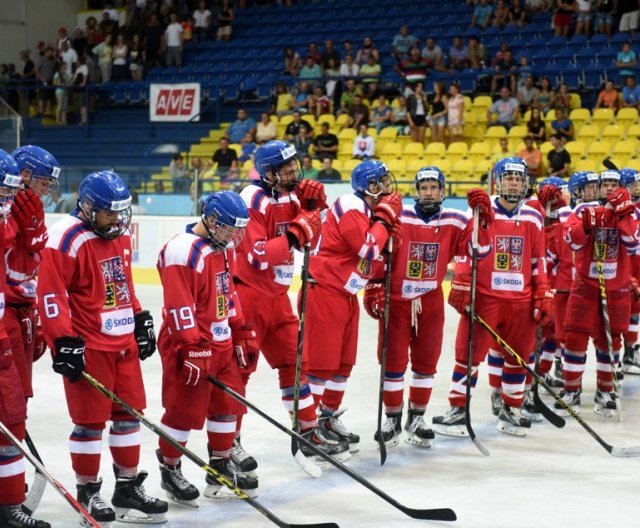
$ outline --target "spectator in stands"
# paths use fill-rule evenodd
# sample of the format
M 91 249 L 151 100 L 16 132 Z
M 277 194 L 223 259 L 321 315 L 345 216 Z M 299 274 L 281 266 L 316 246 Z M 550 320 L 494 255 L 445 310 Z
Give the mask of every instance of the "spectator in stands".
M 275 93 L 270 111 L 270 113 L 274 113 L 278 116 L 281 117 L 292 113 L 293 101 L 293 96 L 288 92 L 285 84 L 281 82 L 277 82 L 275 88 Z
M 469 63 L 470 67 L 477 69 L 483 68 L 487 60 L 487 54 L 485 46 L 482 44 L 477 36 L 470 36 L 469 39 L 468 49 Z
M 404 95 L 400 95 L 397 99 L 397 106 L 392 106 L 393 110 L 392 121 L 397 130 L 399 135 L 408 135 L 410 132 L 408 113 L 407 101 Z
M 557 0 L 557 5 L 553 20 L 553 25 L 555 29 L 555 36 L 561 36 L 568 37 L 569 31 L 571 24 L 572 15 L 576 10 L 577 6 L 575 0 Z
M 333 168 L 333 158 L 325 157 L 322 161 L 323 167 L 317 174 L 317 179 L 323 181 L 340 181 L 341 177 L 340 172 Z
M 193 40 L 195 44 L 203 43 L 207 38 L 208 31 L 211 24 L 211 19 L 212 13 L 207 7 L 207 2 L 204 0 L 200 0 L 198 9 L 193 12 L 194 25 L 193 34 Z
M 329 63 L 332 59 L 334 61 L 333 68 L 340 63 L 340 55 L 339 50 L 335 49 L 333 41 L 331 39 L 327 39 L 325 42 L 324 50 L 321 56 L 321 66 L 326 70 L 330 69 L 333 66 Z
M 493 156 L 493 161 L 496 162 L 503 158 L 512 156 L 513 154 L 509 147 L 508 138 L 500 138 L 499 140 L 498 149 L 494 151 Z
M 566 83 L 561 83 L 558 88 L 555 100 L 555 109 L 562 108 L 567 112 L 570 110 L 571 104 L 571 95 L 569 91 L 568 87 Z
M 491 95 L 495 94 L 500 86 L 506 86 L 508 85 L 512 93 L 516 93 L 516 88 L 518 72 L 518 66 L 517 62 L 513 56 L 511 50 L 507 49 L 504 53 L 501 59 L 497 61 L 495 68 L 496 73 L 492 76 L 491 85 Z
M 348 113 L 350 107 L 354 104 L 356 95 L 360 95 L 360 90 L 356 86 L 355 79 L 348 79 L 345 84 L 345 86 L 340 99 L 340 109 L 339 113 Z
M 381 66 L 376 60 L 375 56 L 371 53 L 367 58 L 366 64 L 362 65 L 360 68 L 360 76 L 364 78 L 361 79 L 362 84 L 366 87 L 370 84 L 374 84 L 378 86 L 382 71 Z
M 140 37 L 137 33 L 132 36 L 132 41 L 129 50 L 128 58 L 130 75 L 133 81 L 139 81 L 143 79 L 144 57 L 144 53 Z
M 320 86 L 316 86 L 314 89 L 314 93 L 309 102 L 309 113 L 317 117 L 322 115 L 331 113 L 331 101 L 324 92 L 324 89 Z
M 640 87 L 637 85 L 635 76 L 628 76 L 625 81 L 625 85 L 622 91 L 622 107 L 634 107 L 640 111 Z
M 118 34 L 117 38 L 112 50 L 113 56 L 113 80 L 116 82 L 121 82 L 126 80 L 128 67 L 127 68 L 128 47 L 124 40 L 124 34 Z
M 522 86 L 519 87 L 517 93 L 517 98 L 520 104 L 520 111 L 523 116 L 527 111 L 532 109 L 538 90 L 534 84 L 533 76 L 527 75 Z
M 365 104 L 361 95 L 357 94 L 354 98 L 353 104 L 350 105 L 348 113 L 350 117 L 349 125 L 359 131 L 361 125 L 368 125 L 369 121 L 369 107 Z
M 145 32 L 144 44 L 145 56 L 145 68 L 149 70 L 160 65 L 160 53 L 163 43 L 163 36 L 164 32 L 157 14 L 153 13 L 150 17 Z
M 62 42 L 62 50 L 60 54 L 60 60 L 67 63 L 67 70 L 70 72 L 75 72 L 77 61 L 78 63 L 78 55 L 75 50 L 71 47 L 68 38 Z
M 447 123 L 447 119 L 448 109 L 447 111 L 448 98 L 446 94 L 446 84 L 442 81 L 437 81 L 434 86 L 434 94 L 430 101 L 431 113 L 428 117 L 428 121 L 431 134 L 431 141 L 445 142 L 445 131 Z
M 281 75 L 289 75 L 293 77 L 298 77 L 299 73 L 302 66 L 302 62 L 300 57 L 298 53 L 294 51 L 293 47 L 286 47 L 284 51 L 284 55 L 283 60 L 284 64 L 284 68 Z
M 355 62 L 359 65 L 365 64 L 369 55 L 373 55 L 378 63 L 380 59 L 379 55 L 379 51 L 375 47 L 372 39 L 369 35 L 363 38 L 363 45 L 358 51 L 355 58 Z
M 378 98 L 378 104 L 373 110 L 373 117 L 372 122 L 378 134 L 385 128 L 392 126 L 392 107 L 388 103 L 383 93 Z
M 489 24 L 491 19 L 491 15 L 493 11 L 493 6 L 489 4 L 487 0 L 480 0 L 476 5 L 470 23 L 470 27 L 478 27 L 483 29 L 487 28 Z
M 627 77 L 635 75 L 635 69 L 637 65 L 637 58 L 635 52 L 631 48 L 630 42 L 623 42 L 622 49 L 617 55 L 616 66 L 623 81 Z
M 469 67 L 470 63 L 469 50 L 464 44 L 461 37 L 457 36 L 453 38 L 452 45 L 449 51 L 450 68 L 452 69 L 461 70 Z
M 136 190 L 131 190 L 131 211 L 132 215 L 146 215 L 146 209 L 140 205 L 139 200 L 139 196 Z
M 237 176 L 238 172 L 238 159 L 237 152 L 233 149 L 229 148 L 229 140 L 224 136 L 220 141 L 220 146 L 214 153 L 211 160 L 216 164 L 215 175 L 221 178 L 233 178 Z
M 183 34 L 183 29 L 176 14 L 172 13 L 170 16 L 170 23 L 167 27 L 164 34 L 163 48 L 165 52 L 165 62 L 167 66 L 173 66 L 182 67 Z
M 438 64 L 442 65 L 443 60 L 443 53 L 441 48 L 437 45 L 435 41 L 431 36 L 426 39 L 425 46 L 421 52 L 421 56 L 429 61 L 430 66 L 435 69 Z
M 107 13 L 103 13 L 100 21 L 98 25 L 99 32 L 104 36 L 108 35 L 112 35 L 112 37 L 116 37 L 114 33 L 118 30 L 118 23 L 110 18 Z
M 350 55 L 354 56 L 354 50 L 352 42 L 349 40 L 344 40 L 343 43 L 343 56 Z
M 310 149 L 312 145 L 312 141 L 310 138 L 306 128 L 301 126 L 298 131 L 297 135 L 293 139 L 292 143 L 296 150 L 297 154 L 300 159 L 308 154 Z
M 293 141 L 294 137 L 298 135 L 300 128 L 305 128 L 308 136 L 312 136 L 312 128 L 310 124 L 306 121 L 301 118 L 301 114 L 298 110 L 293 113 L 293 119 L 287 126 L 285 130 L 285 136 L 288 141 Z
M 68 96 L 69 86 L 71 82 L 72 76 L 67 70 L 67 64 L 64 62 L 59 62 L 57 67 L 57 71 L 54 75 L 53 83 L 56 87 L 55 93 L 57 105 L 56 118 L 56 124 L 61 125 L 67 125 Z
M 540 150 L 534 146 L 534 137 L 528 134 L 524 139 L 524 148 L 519 151 L 516 155 L 526 162 L 529 175 L 537 178 L 541 176 L 542 164 L 542 155 Z
M 81 55 L 78 59 L 78 66 L 75 71 L 72 81 L 76 102 L 80 109 L 80 121 L 79 125 L 85 125 L 87 122 L 87 100 L 88 98 L 84 88 L 88 81 L 89 75 L 89 69 L 86 63 L 86 55 Z
M 606 34 L 609 38 L 612 37 L 614 18 L 617 8 L 617 0 L 596 0 L 596 7 L 597 11 L 596 16 L 595 29 L 602 34 Z
M 416 48 L 412 48 L 408 59 L 402 60 L 398 66 L 394 66 L 394 69 L 405 79 L 405 94 L 408 94 L 414 91 L 417 84 L 423 84 L 426 80 L 429 64 L 428 60 L 422 57 L 419 50 Z
M 375 140 L 368 132 L 368 128 L 366 124 L 361 124 L 359 130 L 359 134 L 354 138 L 353 153 L 353 157 L 365 161 L 374 158 L 375 154 Z
M 262 144 L 269 141 L 276 139 L 277 135 L 277 128 L 274 122 L 270 118 L 269 114 L 266 112 L 261 113 L 261 121 L 257 125 L 256 130 L 255 139 L 258 144 Z
M 237 118 L 230 126 L 225 133 L 225 137 L 232 143 L 236 144 L 240 143 L 242 139 L 247 133 L 251 133 L 252 137 L 256 131 L 256 125 L 255 120 L 249 117 L 245 109 L 242 108 L 237 111 Z
M 93 48 L 92 53 L 98 57 L 98 64 L 100 71 L 100 79 L 103 84 L 110 82 L 112 73 L 113 59 L 113 49 L 111 45 L 111 35 L 106 35 L 104 40 L 99 44 Z
M 614 110 L 614 112 L 617 111 L 619 104 L 619 93 L 614 86 L 613 81 L 607 80 L 604 87 L 600 92 L 597 98 L 596 102 L 595 109 L 601 108 L 610 108 Z
M 252 135 L 250 132 L 245 135 L 241 141 L 241 152 L 239 157 L 239 161 L 243 164 L 247 161 L 254 159 L 254 156 L 257 146 L 254 140 L 253 133 Z
M 83 33 L 87 40 L 87 44 L 90 49 L 97 44 L 100 37 L 98 29 L 97 19 L 93 16 L 89 16 L 85 21 L 85 27 Z
M 547 155 L 547 176 L 556 176 L 562 178 L 567 178 L 569 175 L 569 167 L 571 163 L 571 158 L 564 146 L 564 141 L 562 136 L 555 134 L 551 136 L 551 142 L 554 148 Z
M 629 32 L 633 38 L 638 27 L 639 9 L 639 3 L 635 0 L 618 0 L 618 14 L 620 14 L 620 20 L 618 29 L 620 33 Z
M 306 64 L 307 58 L 311 58 L 315 64 L 322 65 L 322 56 L 319 51 L 315 42 L 312 41 L 308 43 L 308 47 L 307 52 L 305 56 L 304 61 Z
M 197 182 L 198 194 L 202 194 L 204 182 L 208 178 L 210 179 L 213 175 L 213 164 L 211 160 L 207 160 L 207 162 L 203 163 L 200 157 L 195 156 L 190 158 L 189 169 L 189 175 L 194 183 L 191 187 L 195 187 L 195 183 Z
M 556 119 L 551 122 L 552 134 L 561 136 L 565 141 L 565 142 L 573 140 L 574 130 L 573 123 L 566 115 L 564 108 L 558 108 L 556 111 Z
M 234 19 L 234 13 L 229 0 L 223 0 L 221 5 L 218 10 L 217 15 L 218 22 L 217 39 L 219 41 L 223 40 L 230 43 L 232 36 L 232 22 Z
M 74 50 L 79 54 L 86 53 L 90 49 L 89 42 L 84 33 L 82 28 L 78 27 L 75 31 L 73 39 L 71 44 Z
M 311 56 L 307 56 L 305 60 L 305 64 L 301 69 L 299 73 L 299 79 L 315 80 L 319 80 L 323 75 L 322 69 L 319 64 L 315 62 Z
M 424 139 L 427 121 L 429 106 L 426 93 L 424 91 L 423 84 L 419 82 L 415 86 L 414 93 L 410 94 L 407 100 L 407 106 L 408 110 L 407 117 L 410 129 L 412 142 L 424 143 Z
M 544 116 L 550 109 L 555 107 L 555 93 L 551 86 L 551 83 L 549 78 L 545 76 L 540 80 L 540 88 L 534 100 L 534 106 L 540 109 Z
M 407 57 L 411 48 L 412 48 L 418 43 L 418 39 L 414 35 L 410 34 L 409 28 L 406 24 L 400 27 L 399 33 L 393 37 L 391 54 L 399 61 Z
M 321 133 L 316 136 L 313 142 L 314 146 L 315 157 L 321 160 L 328 158 L 335 159 L 337 156 L 339 142 L 337 136 L 330 132 L 330 128 L 328 122 L 323 122 L 321 125 Z
M 324 72 L 324 75 L 327 79 L 325 86 L 325 90 L 328 98 L 333 101 L 336 94 L 336 88 L 338 81 L 337 79 L 340 77 L 340 72 L 339 61 L 335 61 L 332 57 L 328 62 L 328 65 Z
M 584 35 L 589 36 L 591 31 L 591 25 L 592 13 L 594 1 L 592 0 L 577 0 L 577 13 L 575 35 Z
M 188 191 L 191 184 L 191 180 L 188 169 L 181 154 L 175 154 L 169 166 L 169 173 L 173 182 L 173 192 L 178 194 L 185 193 Z
M 105 2 L 105 8 L 102 13 L 104 15 L 106 14 L 109 18 L 111 20 L 115 22 L 119 22 L 119 15 L 118 11 L 114 8 L 113 2 Z
M 491 21 L 491 25 L 494 27 L 504 28 L 507 24 L 509 20 L 509 15 L 510 13 L 508 8 L 506 5 L 504 0 L 497 0 L 495 7 L 492 14 Z
M 455 82 L 450 85 L 449 91 L 450 95 L 446 104 L 447 108 L 447 125 L 451 142 L 462 141 L 463 139 L 463 126 L 464 104 L 464 98 L 460 92 L 460 86 Z
M 343 62 L 340 67 L 339 71 L 340 77 L 358 77 L 360 69 L 358 65 L 354 62 L 352 54 L 346 54 Z
M 542 119 L 542 115 L 541 111 L 539 107 L 534 106 L 531 111 L 531 117 L 527 124 L 527 134 L 534 138 L 538 145 L 542 144 L 546 139 L 546 126 L 544 120 Z
M 319 171 L 313 165 L 311 156 L 305 154 L 302 158 L 302 169 L 305 180 L 306 179 L 316 180 Z
M 313 99 L 310 89 L 309 82 L 301 81 L 298 87 L 297 93 L 294 95 L 291 106 L 293 111 L 298 111 L 302 113 L 308 113 L 310 104 Z
M 500 98 L 491 105 L 487 112 L 488 126 L 502 126 L 509 130 L 516 122 L 519 106 L 518 100 L 511 96 L 510 90 L 505 86 L 503 86 L 500 91 Z M 494 114 L 498 115 L 496 119 L 494 119 Z
M 54 89 L 52 88 L 54 75 L 56 70 L 57 64 L 54 58 L 53 48 L 46 46 L 43 56 L 35 69 L 36 76 L 39 82 L 38 113 L 40 115 L 44 114 L 50 117 L 51 113 L 51 102 L 54 98 Z
M 509 17 L 508 24 L 516 26 L 523 28 L 527 21 L 526 11 L 522 5 L 521 0 L 512 0 L 510 9 L 509 10 Z

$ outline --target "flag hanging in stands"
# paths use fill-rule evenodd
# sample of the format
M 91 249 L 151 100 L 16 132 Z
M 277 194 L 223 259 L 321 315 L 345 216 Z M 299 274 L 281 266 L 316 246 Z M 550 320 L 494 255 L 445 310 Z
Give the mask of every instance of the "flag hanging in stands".
M 173 122 L 199 121 L 200 105 L 200 83 L 185 83 L 183 84 L 150 84 L 150 121 Z

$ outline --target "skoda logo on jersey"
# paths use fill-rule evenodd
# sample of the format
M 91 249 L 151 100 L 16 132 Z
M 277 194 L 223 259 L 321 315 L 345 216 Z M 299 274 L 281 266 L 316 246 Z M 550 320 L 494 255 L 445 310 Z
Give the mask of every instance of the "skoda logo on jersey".
M 229 334 L 229 330 L 228 327 L 216 326 L 214 326 L 213 331 L 214 336 L 218 337 L 222 336 L 227 335 Z
M 352 279 L 349 284 L 351 288 L 357 289 L 361 289 L 361 287 L 356 279 Z
M 411 294 L 413 291 L 413 287 L 410 285 L 406 285 L 404 288 L 404 292 L 407 294 Z
M 105 327 L 107 330 L 111 330 L 113 328 L 113 324 L 111 319 L 107 319 L 105 322 Z
M 494 283 L 497 287 L 498 286 L 502 284 L 502 279 L 499 277 L 495 277 L 494 279 Z

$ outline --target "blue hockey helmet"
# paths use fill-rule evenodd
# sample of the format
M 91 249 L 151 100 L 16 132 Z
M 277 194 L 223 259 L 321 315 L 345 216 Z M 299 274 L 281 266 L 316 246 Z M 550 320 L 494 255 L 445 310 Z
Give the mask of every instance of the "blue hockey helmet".
M 26 182 L 33 191 L 40 196 L 45 206 L 51 204 L 53 198 L 52 194 L 56 193 L 59 187 L 59 183 L 60 167 L 58 162 L 52 154 L 46 150 L 40 147 L 32 145 L 25 145 L 15 150 L 11 155 L 17 163 L 20 170 L 20 174 L 27 179 Z
M 389 190 L 391 175 L 385 163 L 375 160 L 368 160 L 362 162 L 355 167 L 351 174 L 351 187 L 357 192 L 366 195 L 377 197 Z M 370 184 L 375 184 L 378 188 L 374 191 L 370 190 Z
M 417 205 L 424 214 L 429 215 L 433 214 L 438 211 L 444 199 L 445 195 L 446 181 L 444 173 L 436 166 L 427 166 L 419 169 L 415 177 L 416 196 L 415 200 Z M 440 188 L 440 192 L 438 198 L 426 197 L 420 197 L 420 184 L 426 181 L 434 181 L 438 183 Z
M 606 199 L 606 196 L 616 187 L 608 187 L 603 190 L 603 184 L 606 182 L 612 183 L 610 182 L 617 183 L 619 187 L 622 185 L 622 181 L 621 174 L 619 170 L 608 169 L 600 173 L 598 181 L 598 191 L 600 200 L 603 204 Z
M 558 189 L 562 189 L 567 188 L 567 182 L 563 179 L 559 177 L 555 176 L 551 176 L 543 179 L 538 184 L 538 189 L 546 185 L 551 185 L 558 188 Z
M 498 194 L 505 200 L 510 203 L 516 203 L 526 196 L 529 188 L 529 180 L 527 172 L 527 165 L 525 161 L 518 157 L 508 157 L 500 160 L 494 165 L 493 172 L 493 176 Z M 519 176 L 522 180 L 522 185 L 519 193 L 511 192 L 506 192 L 503 188 L 503 178 L 512 175 Z
M 254 165 L 262 181 L 277 191 L 288 192 L 292 192 L 303 178 L 303 174 L 298 156 L 295 147 L 287 141 L 277 140 L 273 140 L 266 143 L 256 150 L 254 161 Z
M 19 191 L 22 179 L 20 175 L 19 168 L 13 157 L 0 148 L 0 217 L 4 218 L 9 215 L 11 204 L 16 193 Z
M 85 177 L 80 184 L 78 192 L 78 202 L 80 209 L 96 234 L 106 239 L 114 239 L 125 233 L 129 226 L 131 219 L 131 207 L 132 197 L 126 185 L 119 175 L 112 171 L 104 170 L 92 173 Z M 97 215 L 101 210 L 111 214 L 108 221 L 98 223 Z
M 621 181 L 623 186 L 628 189 L 631 196 L 634 201 L 638 201 L 640 197 L 640 172 L 634 169 L 630 168 L 622 168 L 620 171 L 621 177 Z
M 203 203 L 201 214 L 203 223 L 208 233 L 211 246 L 217 250 L 226 250 L 238 247 L 245 233 L 249 220 L 249 213 L 246 205 L 242 199 L 237 193 L 230 191 L 218 191 L 208 196 Z
M 585 178 L 587 171 L 580 171 L 572 173 L 570 177 L 568 183 L 570 195 L 573 197 L 578 197 L 579 193 L 582 189 L 583 185 L 583 181 L 586 181 Z

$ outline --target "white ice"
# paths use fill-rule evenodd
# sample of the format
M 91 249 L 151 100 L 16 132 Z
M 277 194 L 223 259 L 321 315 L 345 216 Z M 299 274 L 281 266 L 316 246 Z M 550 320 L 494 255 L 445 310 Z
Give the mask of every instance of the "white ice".
M 424 450 L 404 443 L 388 451 L 387 462 L 382 468 L 373 435 L 376 426 L 379 368 L 375 359 L 377 324 L 362 311 L 358 363 L 348 384 L 344 405 L 349 408 L 342 420 L 351 430 L 361 435 L 361 449 L 346 464 L 403 505 L 415 508 L 453 508 L 457 514 L 458 522 L 434 524 L 468 528 L 497 527 L 596 527 L 637 528 L 638 514 L 636 500 L 640 499 L 640 459 L 613 458 L 570 416 L 564 429 L 557 429 L 548 423 L 534 424 L 526 438 L 518 438 L 498 432 L 490 408 L 486 364 L 481 369 L 477 391 L 472 402 L 472 420 L 477 436 L 492 454 L 488 458 L 481 455 L 469 439 L 437 436 L 431 449 Z M 432 523 L 413 520 L 335 468 L 329 469 L 316 481 L 302 472 L 290 455 L 290 438 L 250 411 L 243 425 L 243 444 L 259 461 L 260 486 L 257 500 L 283 520 L 290 523 L 335 522 L 342 527 L 415 527 Z M 75 496 L 75 486 L 67 444 L 72 425 L 67 413 L 61 379 L 52 371 L 48 354 L 35 365 L 34 379 L 36 395 L 29 405 L 28 429 L 49 471 Z M 595 386 L 594 356 L 590 352 L 584 382 L 582 416 L 607 442 L 616 446 L 640 446 L 640 376 L 627 376 L 623 383 L 624 422 L 598 420 L 592 411 Z M 242 500 L 214 501 L 201 498 L 198 511 L 170 504 L 168 527 L 265 527 L 273 524 Z M 445 339 L 432 399 L 427 414 L 427 421 L 446 410 L 458 316 L 447 306 Z M 289 425 L 280 397 L 275 374 L 263 359 L 249 386 L 247 398 L 282 423 Z M 49 485 L 36 515 L 59 527 L 78 526 L 78 516 Z M 146 416 L 157 424 L 163 412 L 160 401 L 160 362 L 157 354 L 142 364 L 148 401 Z M 158 438 L 143 426 L 141 469 L 148 470 L 147 493 L 164 499 L 155 453 Z M 144 307 L 151 310 L 159 327 L 162 290 L 157 286 L 139 286 L 138 293 Z M 102 459 L 103 497 L 110 499 L 114 480 L 105 434 Z M 184 475 L 204 490 L 204 471 L 184 458 Z M 206 459 L 205 433 L 193 432 L 188 447 Z

